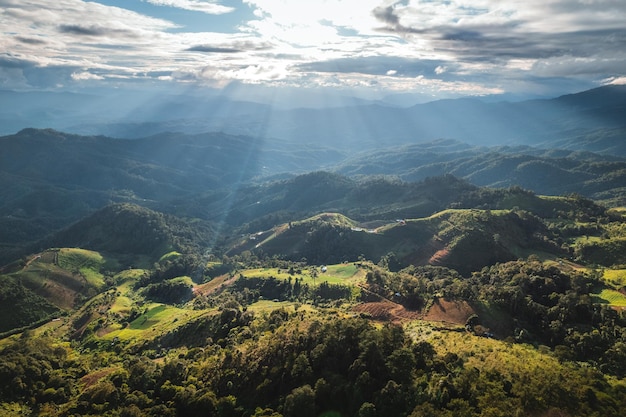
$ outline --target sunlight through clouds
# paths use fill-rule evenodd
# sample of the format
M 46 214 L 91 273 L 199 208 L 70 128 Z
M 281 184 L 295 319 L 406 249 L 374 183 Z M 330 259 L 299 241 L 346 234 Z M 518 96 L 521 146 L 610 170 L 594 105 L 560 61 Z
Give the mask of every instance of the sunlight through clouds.
M 427 87 L 445 92 L 460 88 L 459 93 L 471 90 L 480 94 L 492 91 L 511 91 L 531 85 L 537 91 L 552 92 L 575 84 L 586 89 L 626 75 L 626 2 L 615 0 L 530 0 L 526 1 L 466 0 L 433 1 L 419 0 L 229 0 L 211 1 L 189 0 L 143 0 L 134 2 L 65 0 L 0 0 L 0 81 L 2 85 L 56 86 L 75 83 L 84 84 L 129 78 L 146 82 L 167 80 L 208 85 L 224 85 L 230 82 L 277 84 L 313 88 L 324 84 L 349 89 L 357 85 L 383 91 L 423 90 Z M 193 30 L 186 27 L 185 18 L 195 18 Z M 219 19 L 230 19 L 228 25 L 218 25 Z

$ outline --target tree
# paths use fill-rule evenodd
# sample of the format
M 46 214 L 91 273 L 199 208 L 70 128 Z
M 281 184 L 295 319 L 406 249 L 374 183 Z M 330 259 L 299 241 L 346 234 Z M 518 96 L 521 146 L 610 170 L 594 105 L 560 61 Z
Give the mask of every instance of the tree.
M 359 409 L 358 413 L 358 417 L 376 417 L 377 414 L 375 405 L 369 402 L 364 402 Z
M 315 393 L 309 384 L 293 389 L 291 393 L 286 397 L 284 405 L 284 417 L 316 417 L 315 402 Z

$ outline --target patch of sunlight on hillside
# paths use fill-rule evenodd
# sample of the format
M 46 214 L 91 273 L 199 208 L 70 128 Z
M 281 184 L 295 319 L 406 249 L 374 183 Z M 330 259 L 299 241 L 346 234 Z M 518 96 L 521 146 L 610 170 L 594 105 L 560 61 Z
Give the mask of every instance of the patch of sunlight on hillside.
M 162 304 L 154 304 L 150 307 L 148 307 L 146 312 L 135 319 L 124 328 L 117 329 L 103 336 L 103 340 L 112 340 L 117 337 L 118 339 L 128 341 L 133 340 L 150 339 L 173 329 L 206 313 L 202 311 L 188 310 Z
M 606 269 L 603 273 L 603 277 L 606 283 L 617 288 L 626 286 L 626 269 Z
M 595 302 L 603 304 L 608 304 L 614 307 L 626 307 L 626 295 L 618 291 L 610 289 L 603 289 L 600 293 L 593 296 Z

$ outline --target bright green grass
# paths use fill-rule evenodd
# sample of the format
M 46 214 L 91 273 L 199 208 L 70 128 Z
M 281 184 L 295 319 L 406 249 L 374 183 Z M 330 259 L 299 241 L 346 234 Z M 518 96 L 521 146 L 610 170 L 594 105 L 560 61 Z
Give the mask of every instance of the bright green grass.
M 97 288 L 102 288 L 105 284 L 103 275 L 96 271 L 92 269 L 88 268 L 80 268 L 80 272 L 85 278 L 90 285 Z
M 175 283 L 181 283 L 186 284 L 190 286 L 194 286 L 192 285 L 194 284 L 190 276 L 182 276 L 180 277 L 176 277 L 169 280 L 168 281 L 168 282 Z
M 608 284 L 618 288 L 621 287 L 626 286 L 626 269 L 606 269 L 604 271 L 603 278 Z
M 119 295 L 116 299 L 112 305 L 109 310 L 112 313 L 122 313 L 122 314 L 130 312 L 133 304 L 133 300 L 129 297 L 124 295 Z
M 117 283 L 123 283 L 129 281 L 133 281 L 138 279 L 145 275 L 148 271 L 144 269 L 128 269 L 117 273 L 114 277 L 114 281 Z
M 122 271 L 114 276 L 114 279 L 117 284 L 117 291 L 120 295 L 116 297 L 115 301 L 110 308 L 111 313 L 129 313 L 133 304 L 132 293 L 133 295 L 133 286 L 137 280 L 146 274 L 146 270 L 142 269 L 130 269 Z
M 159 262 L 170 260 L 173 260 L 181 256 L 182 255 L 178 252 L 176 251 L 173 251 L 169 252 L 160 257 Z
M 63 248 L 58 251 L 58 265 L 64 269 L 68 269 L 85 267 L 98 268 L 102 266 L 105 261 L 103 256 L 98 252 L 77 248 Z
M 58 253 L 58 263 L 59 267 L 72 272 L 77 271 L 81 273 L 90 285 L 99 288 L 104 287 L 104 277 L 100 272 L 106 262 L 103 256 L 98 252 L 77 248 L 61 248 Z
M 594 299 L 598 302 L 604 304 L 608 304 L 612 306 L 619 307 L 626 307 L 626 296 L 618 291 L 610 289 L 603 289 L 600 293 L 594 296 Z
M 351 263 L 346 264 L 342 264 L 332 265 L 327 266 L 327 272 L 321 275 L 329 275 L 334 276 L 338 278 L 345 279 L 349 278 L 355 275 L 358 269 L 357 266 Z
M 295 302 L 285 301 L 280 301 L 260 300 L 248 306 L 248 311 L 253 311 L 256 313 L 265 312 L 269 312 L 277 309 L 284 308 L 289 312 L 296 311 L 296 305 L 298 311 L 303 310 L 309 311 L 313 311 L 316 309 L 314 307 L 308 304 L 303 304 Z
M 202 311 L 188 310 L 162 304 L 152 304 L 148 309 L 146 313 L 138 317 L 125 328 L 112 331 L 102 338 L 106 340 L 111 340 L 117 337 L 121 340 L 129 341 L 133 340 L 148 339 L 177 327 L 205 313 Z
M 283 280 L 287 280 L 290 276 L 292 279 L 296 276 L 301 276 L 299 275 L 290 275 L 287 270 L 283 269 L 273 268 L 256 268 L 254 269 L 248 269 L 240 272 L 246 278 L 265 278 L 274 277 Z
M 282 280 L 288 280 L 290 277 L 293 281 L 297 277 L 303 284 L 318 285 L 323 282 L 327 282 L 330 284 L 348 284 L 357 279 L 359 270 L 354 264 L 337 264 L 326 266 L 327 270 L 323 273 L 320 267 L 315 267 L 318 275 L 314 279 L 310 268 L 302 269 L 300 274 L 290 275 L 286 269 L 270 268 L 259 268 L 240 271 L 245 278 L 266 278 L 273 277 Z
M 318 221 L 323 221 L 330 224 L 347 227 L 352 227 L 356 225 L 353 220 L 341 214 L 337 213 L 322 213 L 301 221 L 291 222 L 295 225 L 305 224 Z

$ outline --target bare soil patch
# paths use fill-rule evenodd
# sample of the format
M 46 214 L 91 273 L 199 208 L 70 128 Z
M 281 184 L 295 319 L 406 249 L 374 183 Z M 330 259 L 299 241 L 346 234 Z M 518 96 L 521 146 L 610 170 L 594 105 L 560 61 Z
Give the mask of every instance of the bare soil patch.
M 422 318 L 422 313 L 419 311 L 408 310 L 401 305 L 388 301 L 382 301 L 378 302 L 370 302 L 364 303 L 354 306 L 352 310 L 359 313 L 363 313 L 371 315 L 374 320 L 388 321 L 415 320 Z
M 207 295 L 215 292 L 235 282 L 238 277 L 234 276 L 231 277 L 227 274 L 217 277 L 206 283 L 194 286 L 193 290 L 194 294 L 200 294 Z
M 424 317 L 425 320 L 459 324 L 464 325 L 470 316 L 477 312 L 465 301 L 449 301 L 438 297 L 434 302 Z
M 450 301 L 442 299 L 437 299 L 432 305 L 427 312 L 408 310 L 401 305 L 389 301 L 369 302 L 356 305 L 351 309 L 355 312 L 369 314 L 375 320 L 392 322 L 408 320 L 424 320 L 438 322 L 442 322 L 454 324 L 465 325 L 467 319 L 476 311 L 465 301 Z

